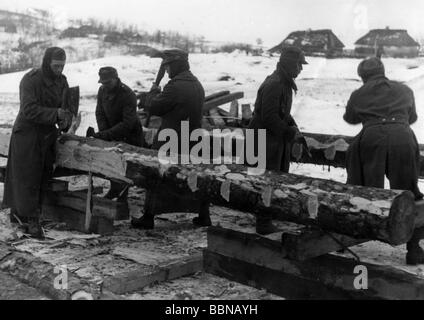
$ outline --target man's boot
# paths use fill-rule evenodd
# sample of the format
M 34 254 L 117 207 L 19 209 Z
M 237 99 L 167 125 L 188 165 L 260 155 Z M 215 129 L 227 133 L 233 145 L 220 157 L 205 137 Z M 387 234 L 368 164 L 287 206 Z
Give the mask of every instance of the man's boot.
M 407 265 L 415 265 L 424 264 L 424 251 L 420 246 L 419 244 L 420 240 L 424 238 L 424 228 L 421 228 L 414 231 L 414 234 L 412 238 L 407 244 L 407 249 L 408 251 L 406 257 L 406 261 Z
M 272 224 L 272 217 L 267 215 L 259 214 L 258 214 L 256 218 L 256 231 L 257 233 L 262 235 L 266 235 L 278 232 L 280 230 Z
M 193 224 L 200 227 L 208 227 L 212 225 L 211 218 L 210 220 L 209 202 L 200 201 L 199 212 L 199 216 L 194 218 L 193 220 Z
M 132 218 L 131 223 L 132 227 L 138 229 L 142 229 L 149 230 L 154 229 L 154 213 L 155 203 L 157 195 L 153 192 L 150 190 L 146 190 L 146 195 L 144 207 L 144 215 L 140 218 Z
M 28 220 L 27 232 L 30 236 L 34 238 L 43 240 L 45 238 L 44 236 L 44 232 L 41 226 L 39 217 L 29 217 Z

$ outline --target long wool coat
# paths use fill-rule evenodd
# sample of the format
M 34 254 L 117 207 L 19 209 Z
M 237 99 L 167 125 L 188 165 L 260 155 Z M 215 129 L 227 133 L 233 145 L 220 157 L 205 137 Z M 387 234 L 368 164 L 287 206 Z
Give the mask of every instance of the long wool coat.
M 266 156 L 267 170 L 280 170 L 284 172 L 289 172 L 291 149 L 296 125 L 290 114 L 292 105 L 293 94 L 293 90 L 297 90 L 295 83 L 282 69 L 278 68 L 275 72 L 266 78 L 264 82 L 260 87 L 258 91 L 253 117 L 249 125 L 249 129 L 266 129 Z
M 65 75 L 54 80 L 44 75 L 42 69 L 34 69 L 25 75 L 20 84 L 20 109 L 12 131 L 5 181 L 4 200 L 6 206 L 16 209 L 19 216 L 36 217 L 40 214 L 39 210 L 41 199 L 41 192 L 47 185 L 52 173 L 55 154 L 55 143 L 59 133 L 55 125 L 58 119 L 57 109 L 61 107 L 62 103 L 63 92 L 69 87 Z
M 414 96 L 412 90 L 405 85 L 388 79 L 382 75 L 372 77 L 359 89 L 353 92 L 347 105 L 344 120 L 351 124 L 363 123 L 363 129 L 348 149 L 346 166 L 348 175 L 347 183 L 366 186 L 384 188 L 384 176 L 387 175 L 392 189 L 409 190 L 413 192 L 417 198 L 421 196 L 417 185 L 419 173 L 419 149 L 416 137 L 410 127 L 417 119 Z

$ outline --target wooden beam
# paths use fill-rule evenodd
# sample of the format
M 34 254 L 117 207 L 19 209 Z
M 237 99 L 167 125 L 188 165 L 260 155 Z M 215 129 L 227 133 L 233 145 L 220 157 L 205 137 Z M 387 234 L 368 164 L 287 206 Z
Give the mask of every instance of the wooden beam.
M 82 232 L 86 232 L 85 227 L 85 212 L 80 211 L 67 207 L 57 205 L 49 204 L 43 204 L 42 209 L 42 218 L 46 220 L 57 222 L 61 222 L 65 223 L 68 228 L 78 231 Z M 114 221 L 101 216 L 95 216 L 91 221 L 90 232 L 102 235 L 111 235 L 114 231 Z
M 213 109 L 221 105 L 223 105 L 231 102 L 238 99 L 242 99 L 244 97 L 244 93 L 242 92 L 237 92 L 231 94 L 219 97 L 206 102 L 205 103 L 203 107 L 203 112 L 205 113 L 212 109 Z
M 105 278 L 103 282 L 103 288 L 116 294 L 124 294 L 130 292 L 135 292 L 153 284 L 160 283 L 187 276 L 194 274 L 203 270 L 203 256 L 200 254 L 160 264 L 154 267 L 150 266 L 143 266 L 133 271 L 126 272 Z
M 161 164 L 156 151 L 139 148 L 121 143 L 110 143 L 103 141 L 63 135 L 57 145 L 57 164 L 62 167 L 96 173 L 121 181 L 145 187 L 158 181 L 175 186 L 183 193 L 194 192 L 195 197 L 213 203 L 256 214 L 270 214 L 280 219 L 303 224 L 317 224 L 324 229 L 356 238 L 378 240 L 395 245 L 408 242 L 413 233 L 415 216 L 414 197 L 410 191 L 386 190 L 353 186 L 326 180 L 268 171 L 262 175 L 249 175 L 250 170 L 240 165 L 199 165 Z
M 44 204 L 48 205 L 55 206 L 70 208 L 77 211 L 84 213 L 86 212 L 86 205 L 87 193 L 81 192 L 49 192 L 44 200 Z M 106 199 L 101 197 L 93 196 L 93 211 L 92 213 L 93 217 L 102 217 L 111 220 L 115 220 L 120 203 L 112 200 Z
M 289 260 L 282 254 L 281 243 L 270 244 L 269 238 L 264 242 L 263 238 L 258 237 L 246 243 L 246 236 L 240 232 L 221 231 L 216 228 L 208 228 L 208 247 L 204 253 L 205 271 L 220 276 L 249 285 L 264 289 L 288 299 L 348 299 L 352 298 L 365 299 L 400 299 L 404 300 L 415 299 L 420 300 L 424 299 L 424 279 L 418 276 L 386 266 L 375 265 L 333 255 L 326 255 L 304 261 Z M 368 290 L 357 290 L 354 285 L 355 278 L 359 275 L 353 271 L 359 265 L 366 267 L 368 275 Z M 225 240 L 225 246 L 218 245 Z M 221 242 L 216 242 L 219 238 Z

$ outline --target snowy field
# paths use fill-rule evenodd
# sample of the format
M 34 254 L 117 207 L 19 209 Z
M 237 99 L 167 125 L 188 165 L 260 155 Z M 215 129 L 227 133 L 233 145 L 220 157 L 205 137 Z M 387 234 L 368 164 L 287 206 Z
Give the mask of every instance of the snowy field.
M 356 72 L 360 59 L 331 59 L 308 57 L 309 65 L 305 66 L 303 71 L 297 80 L 299 91 L 295 97 L 292 113 L 302 131 L 331 134 L 354 135 L 360 131 L 361 126 L 352 126 L 343 121 L 344 108 L 352 91 L 360 87 L 361 83 Z M 239 102 L 249 104 L 253 107 L 258 88 L 267 75 L 274 71 L 278 57 L 254 57 L 235 52 L 231 54 L 194 54 L 190 56 L 191 69 L 203 84 L 207 95 L 222 90 L 241 91 L 245 92 L 245 98 Z M 96 102 L 95 97 L 99 86 L 97 72 L 100 67 L 110 65 L 116 67 L 123 82 L 135 90 L 146 91 L 151 87 L 160 64 L 160 59 L 143 56 L 116 56 L 65 65 L 64 72 L 71 86 L 80 85 L 82 97 L 80 109 L 83 113 L 83 120 L 78 133 L 83 136 L 88 126 L 96 127 L 94 113 Z M 424 143 L 424 58 L 415 59 L 383 59 L 387 76 L 391 79 L 404 82 L 414 90 L 419 120 L 412 126 L 420 143 Z M 0 101 L 1 111 L 0 128 L 12 125 L 18 110 L 18 89 L 20 81 L 25 72 L 0 75 Z M 294 173 L 336 180 L 344 182 L 346 178 L 345 171 L 341 169 L 328 170 L 318 166 L 293 164 L 291 170 Z M 230 81 L 218 81 L 222 76 L 230 76 Z M 165 77 L 162 81 L 162 86 L 169 80 Z

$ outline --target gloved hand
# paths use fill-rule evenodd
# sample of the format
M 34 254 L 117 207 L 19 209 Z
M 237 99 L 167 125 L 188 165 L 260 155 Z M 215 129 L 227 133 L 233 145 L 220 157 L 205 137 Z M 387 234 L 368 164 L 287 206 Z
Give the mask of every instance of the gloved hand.
M 57 117 L 57 121 L 59 128 L 60 131 L 67 131 L 70 127 L 72 123 L 73 116 L 71 112 L 62 108 L 59 108 L 58 110 Z
M 94 128 L 90 127 L 87 129 L 86 135 L 87 139 L 89 137 L 94 137 L 95 133 L 95 132 Z
M 150 90 L 150 93 L 157 93 L 155 94 L 161 93 L 161 87 L 155 84 L 153 84 Z

